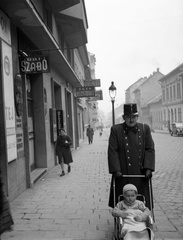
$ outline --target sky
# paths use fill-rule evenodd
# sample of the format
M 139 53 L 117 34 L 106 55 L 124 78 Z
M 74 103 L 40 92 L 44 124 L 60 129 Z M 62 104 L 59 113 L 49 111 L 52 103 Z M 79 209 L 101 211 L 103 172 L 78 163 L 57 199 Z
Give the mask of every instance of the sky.
M 103 100 L 98 102 L 99 109 L 106 113 L 111 111 L 111 102 L 108 90 L 113 80 L 117 89 L 117 93 L 115 101 L 115 108 L 125 101 L 125 90 L 142 77 L 148 77 L 159 68 L 160 72 L 166 75 L 183 62 L 183 0 L 94 0 L 85 0 L 85 4 L 88 23 L 88 37 L 87 50 L 95 55 L 96 59 L 95 78 L 101 80 L 101 87 L 96 89 L 103 89 Z

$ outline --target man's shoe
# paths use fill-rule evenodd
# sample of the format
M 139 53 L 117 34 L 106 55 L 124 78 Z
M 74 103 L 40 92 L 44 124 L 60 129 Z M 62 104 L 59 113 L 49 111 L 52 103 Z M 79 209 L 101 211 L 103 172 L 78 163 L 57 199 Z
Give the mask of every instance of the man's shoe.
M 61 172 L 60 177 L 64 176 L 65 174 L 65 172 L 63 170 L 62 173 Z
M 68 169 L 68 174 L 71 170 L 71 166 L 69 164 Z

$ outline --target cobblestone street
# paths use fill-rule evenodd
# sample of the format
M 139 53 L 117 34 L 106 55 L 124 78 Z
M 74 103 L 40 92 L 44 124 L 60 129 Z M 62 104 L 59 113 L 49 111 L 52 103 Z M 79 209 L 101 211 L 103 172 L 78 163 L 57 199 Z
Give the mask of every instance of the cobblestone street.
M 16 199 L 11 204 L 12 212 L 15 223 L 13 231 L 5 233 L 2 237 L 2 240 L 12 239 L 13 240 L 41 240 L 45 239 L 60 240 L 104 240 L 112 239 L 112 235 L 114 228 L 113 218 L 110 213 L 108 206 L 108 201 L 110 181 L 111 176 L 108 174 L 107 157 L 107 147 L 108 143 L 109 129 L 106 129 L 100 138 L 99 134 L 96 130 L 94 137 L 94 143 L 90 145 L 85 140 L 81 145 L 79 149 L 73 152 L 73 161 L 71 173 L 65 175 L 64 177 L 60 178 L 60 167 L 57 165 L 39 182 L 31 189 L 27 189 Z M 154 227 L 156 239 L 177 239 L 183 239 L 183 189 L 182 185 L 183 175 L 183 138 L 171 137 L 170 135 L 161 133 L 153 133 L 153 137 L 156 145 L 156 172 L 153 177 L 155 216 L 156 221 Z
M 170 224 L 163 224 L 163 218 L 159 225 L 158 218 L 160 217 L 157 212 L 155 213 L 158 224 L 157 225 L 157 229 L 167 231 L 169 236 L 165 236 L 162 231 L 160 235 L 164 237 L 175 238 L 174 231 L 177 230 L 183 238 L 183 187 L 182 183 L 183 179 L 183 137 L 173 137 L 168 134 L 154 133 L 153 136 L 156 146 L 156 171 L 154 175 L 153 180 L 154 198 L 157 205 L 157 210 L 159 207 L 168 219 Z

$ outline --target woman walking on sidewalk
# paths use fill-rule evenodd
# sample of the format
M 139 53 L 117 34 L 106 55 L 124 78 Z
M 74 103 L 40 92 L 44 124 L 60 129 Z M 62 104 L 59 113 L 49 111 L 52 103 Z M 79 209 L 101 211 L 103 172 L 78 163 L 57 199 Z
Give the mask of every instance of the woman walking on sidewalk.
M 68 174 L 71 170 L 71 168 L 70 163 L 73 162 L 71 151 L 70 147 L 72 143 L 70 138 L 66 133 L 64 129 L 61 129 L 60 135 L 58 136 L 56 144 L 56 154 L 58 157 L 59 163 L 61 167 L 61 171 L 60 177 L 65 175 L 64 166 L 64 164 L 67 164 L 68 166 Z

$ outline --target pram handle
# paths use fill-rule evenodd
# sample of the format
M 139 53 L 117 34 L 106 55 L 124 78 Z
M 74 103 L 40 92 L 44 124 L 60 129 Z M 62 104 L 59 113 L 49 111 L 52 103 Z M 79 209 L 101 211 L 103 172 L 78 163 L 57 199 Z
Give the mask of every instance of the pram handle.
M 122 175 L 122 177 L 138 177 L 143 178 L 147 176 L 143 175 Z

